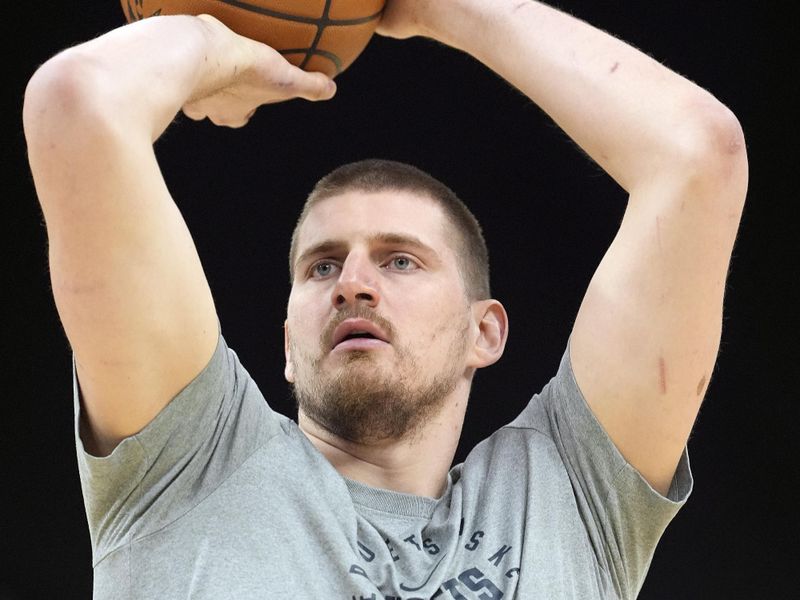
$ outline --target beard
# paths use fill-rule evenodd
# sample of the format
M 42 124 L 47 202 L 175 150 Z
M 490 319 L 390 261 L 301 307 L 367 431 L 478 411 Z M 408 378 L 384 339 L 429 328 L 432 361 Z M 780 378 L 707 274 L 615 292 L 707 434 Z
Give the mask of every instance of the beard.
M 452 338 L 446 353 L 450 360 L 442 369 L 426 378 L 420 364 L 410 351 L 397 343 L 390 324 L 369 310 L 361 308 L 345 315 L 339 315 L 328 327 L 322 337 L 321 352 L 317 357 L 310 357 L 291 344 L 292 354 L 295 358 L 296 376 L 292 391 L 298 407 L 306 416 L 337 437 L 356 443 L 371 444 L 388 440 L 414 439 L 429 421 L 439 413 L 465 371 L 462 362 L 467 340 L 468 323 L 455 332 L 449 323 L 431 334 L 431 340 L 448 333 Z M 352 317 L 367 318 L 379 325 L 390 337 L 395 358 L 394 364 L 388 364 L 377 355 L 379 351 L 352 351 L 340 359 L 342 363 L 334 372 L 326 372 L 321 364 L 331 348 L 329 340 L 335 327 L 343 320 Z

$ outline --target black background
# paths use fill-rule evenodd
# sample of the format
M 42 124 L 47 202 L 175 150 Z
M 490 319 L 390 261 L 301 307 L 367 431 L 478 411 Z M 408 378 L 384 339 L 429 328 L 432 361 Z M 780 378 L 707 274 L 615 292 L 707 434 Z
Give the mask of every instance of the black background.
M 353 66 L 337 78 L 339 89 L 334 101 L 314 104 L 299 100 L 260 109 L 248 127 L 233 131 L 179 117 L 155 145 L 163 174 L 193 234 L 214 295 L 225 335 L 276 410 L 295 418 L 296 413 L 283 377 L 282 326 L 288 294 L 287 244 L 300 205 L 316 179 L 339 164 L 364 157 L 386 157 L 414 163 L 450 185 L 473 210 L 484 227 L 492 259 L 493 292 L 510 312 L 510 337 L 504 359 L 476 377 L 457 462 L 477 442 L 514 417 L 555 372 L 585 288 L 621 220 L 626 199 L 620 187 L 589 161 L 536 106 L 469 57 L 424 39 L 398 41 L 375 37 Z M 659 1 L 563 2 L 557 5 L 626 40 L 712 92 L 738 115 L 746 136 L 751 170 L 748 200 L 731 266 L 720 357 L 689 445 L 695 481 L 694 493 L 664 534 L 640 597 L 645 600 L 688 598 L 793 598 L 797 576 L 796 519 L 791 485 L 796 473 L 793 325 L 797 273 L 791 181 L 797 170 L 790 144 L 796 118 L 796 56 L 777 50 L 794 26 L 788 16 L 756 2 Z M 5 52 L 12 109 L 4 113 L 4 240 L 2 352 L 3 400 L 1 427 L 0 600 L 91 597 L 91 556 L 75 460 L 70 355 L 50 293 L 46 257 L 46 236 L 27 165 L 20 117 L 24 86 L 35 67 L 57 51 L 124 23 L 118 1 L 52 2 L 40 0 L 13 7 L 5 20 L 19 41 Z

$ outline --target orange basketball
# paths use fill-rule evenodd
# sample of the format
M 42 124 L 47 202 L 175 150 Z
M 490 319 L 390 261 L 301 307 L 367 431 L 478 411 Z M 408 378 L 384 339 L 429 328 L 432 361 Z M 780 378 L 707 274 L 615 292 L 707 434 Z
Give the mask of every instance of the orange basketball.
M 367 45 L 375 30 L 386 0 L 120 0 L 128 23 L 156 15 L 190 14 L 195 15 L 205 13 L 215 17 L 239 34 L 263 42 L 281 52 L 289 62 L 308 71 L 320 71 L 333 78 L 350 66 Z

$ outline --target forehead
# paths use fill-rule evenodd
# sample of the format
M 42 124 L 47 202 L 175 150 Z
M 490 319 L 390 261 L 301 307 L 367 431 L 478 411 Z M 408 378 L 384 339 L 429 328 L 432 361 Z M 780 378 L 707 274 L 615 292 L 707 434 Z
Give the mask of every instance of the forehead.
M 444 253 L 448 247 L 445 215 L 438 203 L 432 199 L 409 191 L 387 190 L 368 192 L 351 190 L 335 196 L 321 200 L 314 204 L 307 214 L 298 232 L 297 243 L 297 255 L 301 255 L 306 248 L 326 240 L 346 241 L 353 243 L 373 237 L 377 234 L 394 234 L 416 238 L 438 252 Z

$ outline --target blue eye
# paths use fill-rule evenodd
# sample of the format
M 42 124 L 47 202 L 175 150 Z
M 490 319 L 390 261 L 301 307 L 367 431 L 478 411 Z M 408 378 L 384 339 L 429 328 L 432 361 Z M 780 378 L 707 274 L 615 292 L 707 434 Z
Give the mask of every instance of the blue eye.
M 334 266 L 331 262 L 319 262 L 312 267 L 311 272 L 312 276 L 319 277 L 326 277 L 333 272 Z
M 396 269 L 402 271 L 414 270 L 417 266 L 413 260 L 407 256 L 400 255 L 394 257 L 390 260 L 390 264 Z

